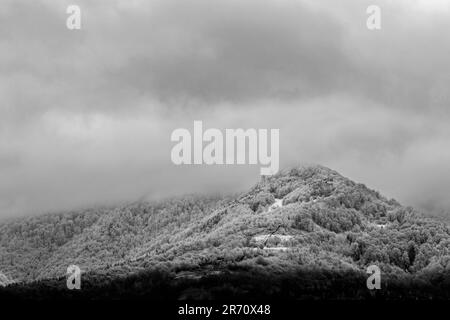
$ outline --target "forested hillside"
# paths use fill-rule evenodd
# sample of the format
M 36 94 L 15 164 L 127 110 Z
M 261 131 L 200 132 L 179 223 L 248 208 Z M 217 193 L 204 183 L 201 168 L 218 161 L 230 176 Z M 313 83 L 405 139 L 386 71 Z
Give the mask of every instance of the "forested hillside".
M 216 196 L 212 197 L 189 196 L 181 198 L 152 203 L 139 203 L 111 209 L 100 209 L 32 217 L 5 223 L 0 225 L 0 271 L 18 281 L 30 281 L 42 278 L 64 275 L 68 265 L 73 264 L 79 264 L 86 271 L 136 258 L 139 247 L 153 241 L 161 236 L 168 236 L 181 230 L 193 219 L 199 219 L 221 205 L 222 198 Z
M 85 272 L 100 275 L 124 276 L 147 270 L 166 270 L 176 277 L 197 277 L 208 276 L 224 270 L 257 270 L 275 275 L 299 272 L 299 270 L 328 270 L 334 272 L 353 272 L 359 274 L 370 264 L 377 264 L 384 273 L 398 278 L 411 276 L 450 281 L 450 231 L 448 226 L 426 218 L 413 210 L 385 197 L 361 184 L 357 184 L 325 167 L 314 166 L 287 170 L 262 180 L 248 192 L 233 198 L 191 196 L 152 203 L 138 203 L 112 209 L 102 209 L 29 218 L 0 224 L 0 269 L 8 278 L 19 282 L 62 277 L 69 265 L 76 264 Z

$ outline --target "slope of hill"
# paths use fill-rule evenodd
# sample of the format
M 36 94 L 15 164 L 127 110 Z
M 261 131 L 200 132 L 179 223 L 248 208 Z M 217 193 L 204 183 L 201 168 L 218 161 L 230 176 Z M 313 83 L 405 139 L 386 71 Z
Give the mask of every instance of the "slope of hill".
M 425 218 L 411 208 L 405 208 L 394 200 L 389 200 L 378 193 L 352 181 L 325 167 L 315 166 L 286 170 L 262 180 L 248 192 L 236 198 L 204 197 L 187 197 L 155 203 L 137 203 L 113 209 L 94 210 L 24 219 L 0 225 L 0 269 L 20 281 L 29 281 L 64 277 L 68 265 L 76 264 L 86 273 L 114 277 L 125 276 L 148 270 L 167 270 L 176 278 L 196 279 L 227 270 L 255 270 L 280 276 L 305 270 L 326 270 L 338 273 L 352 272 L 361 275 L 369 264 L 377 264 L 385 274 L 397 277 L 438 275 L 447 278 L 450 272 L 450 231 L 448 226 Z
M 179 232 L 185 226 L 188 221 L 204 215 L 220 204 L 221 198 L 217 197 L 198 197 L 191 196 L 152 203 L 139 203 L 111 209 L 96 209 L 26 218 L 6 223 L 0 225 L 0 269 L 11 275 L 18 281 L 32 281 L 38 279 L 64 275 L 69 264 L 79 264 L 85 270 L 90 270 L 111 264 L 133 259 L 139 246 L 152 241 L 160 235 L 168 235 Z

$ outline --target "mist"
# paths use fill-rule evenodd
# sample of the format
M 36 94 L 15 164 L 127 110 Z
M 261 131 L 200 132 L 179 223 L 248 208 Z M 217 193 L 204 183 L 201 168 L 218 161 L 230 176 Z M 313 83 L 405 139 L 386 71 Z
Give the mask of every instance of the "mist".
M 181 1 L 77 1 L 82 11 L 83 28 L 75 33 L 67 29 L 65 8 L 72 2 L 6 0 L 0 7 L 0 218 L 28 215 L 193 193 L 233 193 L 246 190 L 260 179 L 258 166 L 176 166 L 170 161 L 171 132 L 178 128 L 192 128 L 194 120 L 202 120 L 206 128 L 280 128 L 280 167 L 313 163 L 322 164 L 401 202 L 429 212 L 450 212 L 450 170 L 449 87 L 450 83 L 450 35 L 449 4 L 444 1 L 378 1 L 382 11 L 382 29 L 372 33 L 365 26 L 369 1 L 343 1 L 341 6 L 330 6 L 331 1 L 290 1 L 222 0 L 213 2 L 204 0 Z

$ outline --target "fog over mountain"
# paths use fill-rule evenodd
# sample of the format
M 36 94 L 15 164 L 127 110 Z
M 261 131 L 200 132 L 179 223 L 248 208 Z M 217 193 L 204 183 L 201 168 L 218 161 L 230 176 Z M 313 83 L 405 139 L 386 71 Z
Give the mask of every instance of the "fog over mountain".
M 192 128 L 193 120 L 202 120 L 207 128 L 280 128 L 280 167 L 309 163 L 321 163 L 400 201 L 431 212 L 450 212 L 450 170 L 450 94 L 450 35 L 449 2 L 444 0 L 376 1 L 382 11 L 382 29 L 374 33 L 366 29 L 366 9 L 373 1 L 353 1 L 311 0 L 220 0 L 212 2 L 207 0 L 176 1 L 172 0 L 77 0 L 82 12 L 82 29 L 73 33 L 66 28 L 66 10 L 69 0 L 2 0 L 0 4 L 0 219 L 136 201 L 140 199 L 157 199 L 194 192 L 233 193 L 247 190 L 259 176 L 259 166 L 216 167 L 174 166 L 170 160 L 170 133 L 177 128 Z
M 119 207 L 87 210 L 20 219 L 0 225 L 0 286 L 13 283 L 0 292 L 0 297 L 31 297 L 39 299 L 72 297 L 97 298 L 153 297 L 158 299 L 209 298 L 243 296 L 252 299 L 263 296 L 280 299 L 280 294 L 291 299 L 328 297 L 357 299 L 379 297 L 385 299 L 448 299 L 450 292 L 450 229 L 448 225 L 425 218 L 422 214 L 349 179 L 330 169 L 320 166 L 287 168 L 275 176 L 264 178 L 244 193 L 231 197 L 189 196 L 154 202 L 139 202 Z M 68 265 L 78 265 L 83 273 L 83 289 L 78 294 L 67 290 L 65 277 Z M 366 289 L 366 267 L 373 265 L 382 270 L 383 289 L 375 294 Z

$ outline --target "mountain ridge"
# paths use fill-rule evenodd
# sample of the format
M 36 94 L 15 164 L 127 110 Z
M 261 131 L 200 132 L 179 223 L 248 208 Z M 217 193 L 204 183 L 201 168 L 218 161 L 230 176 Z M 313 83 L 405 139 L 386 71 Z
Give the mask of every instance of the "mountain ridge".
M 85 272 L 128 274 L 149 269 L 162 268 L 178 272 L 195 271 L 202 268 L 217 269 L 226 267 L 241 268 L 264 268 L 276 273 L 295 270 L 301 267 L 314 267 L 335 270 L 363 270 L 368 265 L 374 263 L 381 266 L 384 272 L 399 274 L 420 274 L 438 270 L 445 271 L 450 269 L 450 232 L 447 226 L 423 217 L 412 208 L 402 206 L 395 200 L 389 200 L 377 192 L 344 177 L 335 171 L 322 166 L 286 168 L 273 176 L 265 177 L 246 193 L 234 198 L 192 196 L 151 203 L 136 203 L 112 209 L 100 209 L 30 218 L 0 225 L 0 270 L 12 276 L 15 281 L 24 282 L 63 277 L 69 265 L 76 264 Z

